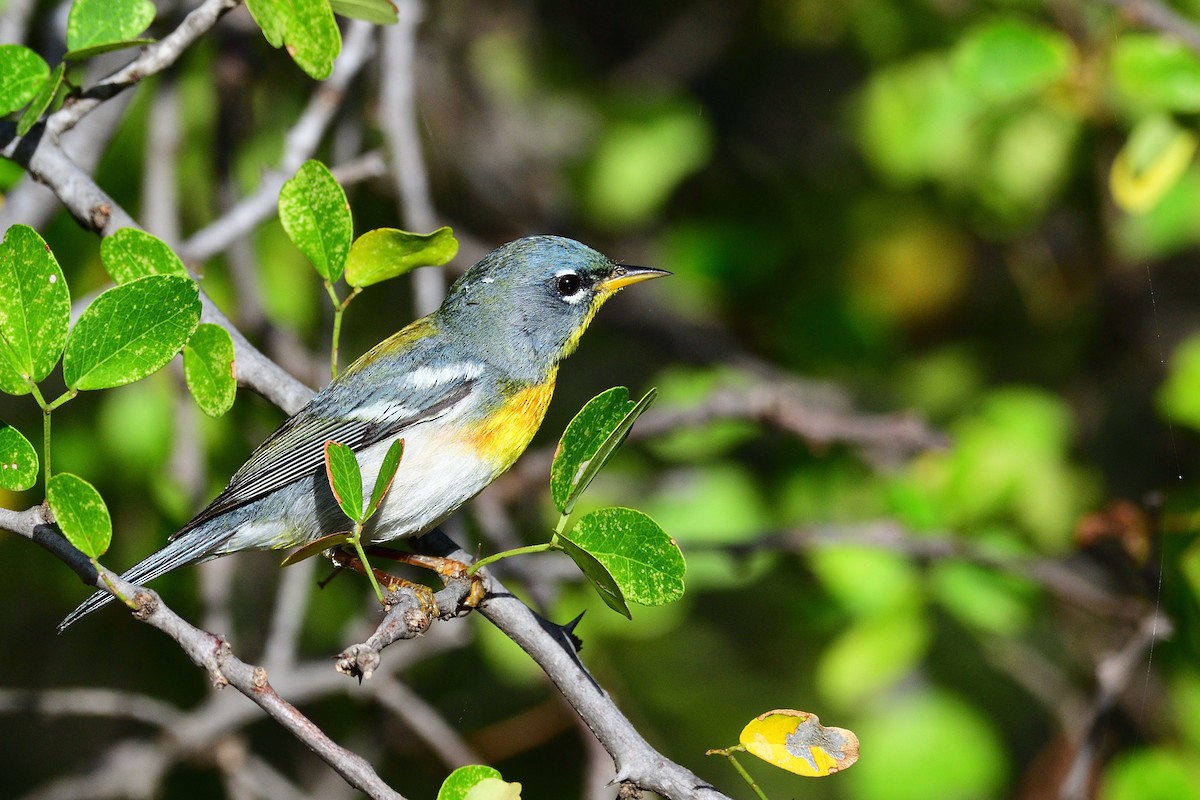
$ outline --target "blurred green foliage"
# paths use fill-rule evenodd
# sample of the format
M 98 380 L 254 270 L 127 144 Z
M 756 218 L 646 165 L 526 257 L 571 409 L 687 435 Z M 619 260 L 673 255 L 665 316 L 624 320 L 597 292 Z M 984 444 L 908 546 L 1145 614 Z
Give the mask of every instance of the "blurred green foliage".
M 1064 565 L 1099 588 L 1160 607 L 1177 625 L 1102 718 L 1096 795 L 1106 800 L 1200 797 L 1200 543 L 1200 438 L 1200 166 L 1171 148 L 1198 131 L 1200 57 L 1176 37 L 1139 26 L 1119 8 L 1091 3 L 768 0 L 740 3 L 490 4 L 468 1 L 426 5 L 417 78 L 425 150 L 437 209 L 475 253 L 525 232 L 569 233 L 622 260 L 665 267 L 677 276 L 613 301 L 562 373 L 557 398 L 535 446 L 550 447 L 585 400 L 607 385 L 660 386 L 659 410 L 703 409 L 716 392 L 796 373 L 813 380 L 812 401 L 834 380 L 867 412 L 912 408 L 949 433 L 951 444 L 910 458 L 872 459 L 850 444 L 813 444 L 757 419 L 715 419 L 626 446 L 580 504 L 581 513 L 612 503 L 645 509 L 680 545 L 688 559 L 688 595 L 670 608 L 639 609 L 632 624 L 608 612 L 585 586 L 561 584 L 527 597 L 560 622 L 590 609 L 578 629 L 588 666 L 657 747 L 733 794 L 727 767 L 701 755 L 731 740 L 746 718 L 774 706 L 803 708 L 859 734 L 863 758 L 848 772 L 815 782 L 755 771 L 769 796 L 884 800 L 1024 797 L 1061 784 L 1080 731 L 1059 729 L 1072 703 L 1091 702 L 1098 664 L 1133 635 L 1130 620 L 1072 597 L 1029 564 Z M 179 410 L 179 380 L 164 372 L 124 388 L 79 397 L 55 422 L 55 463 L 92 481 L 108 501 L 116 533 L 106 563 L 124 567 L 152 550 L 222 485 L 282 415 L 245 392 L 221 421 Z M 314 85 L 237 10 L 169 75 L 180 95 L 182 230 L 194 233 L 277 165 L 286 133 Z M 202 698 L 207 683 L 167 644 L 109 610 L 56 639 L 52 626 L 83 594 L 76 580 L 26 541 L 0 536 L 5 607 L 29 609 L 0 619 L 0 639 L 11 653 L 39 652 L 39 672 L 19 659 L 0 660 L 3 686 L 129 685 L 186 706 Z M 575 797 L 585 761 L 576 729 L 519 648 L 476 620 L 471 643 L 414 668 L 405 678 L 531 798 Z M 329 322 L 319 282 L 276 220 L 257 228 L 246 251 L 204 263 L 203 288 L 281 359 L 306 346 L 324 359 Z M 445 774 L 416 738 L 360 703 L 334 697 L 305 709 L 339 741 L 375 743 L 377 767 L 409 797 L 433 797 Z M 0 724 L 1 795 L 15 797 L 68 768 L 57 746 L 67 725 L 19 716 Z M 146 130 L 163 76 L 138 89 L 97 180 L 136 216 L 142 209 Z M 342 579 L 314 596 L 303 632 L 304 655 L 325 656 L 348 644 L 345 622 L 365 606 L 363 587 Z M 343 349 L 355 356 L 412 318 L 404 280 L 363 295 L 348 312 Z M 277 575 L 273 559 L 238 558 L 234 644 L 254 656 Z M 41 229 L 78 296 L 106 285 L 97 242 L 62 213 Z M 337 165 L 348 142 L 379 143 L 377 97 L 356 86 L 320 159 Z M 400 223 L 390 185 L 375 180 L 346 189 L 357 232 Z M 115 736 L 144 732 L 132 723 L 95 719 L 69 726 L 74 758 L 91 759 Z M 517 505 L 513 518 L 524 541 L 543 541 L 557 514 L 544 493 Z M 249 738 L 289 774 L 310 769 L 312 756 L 256 727 Z M 41 422 L 35 406 L 4 396 L 0 417 L 34 440 Z M 194 570 L 157 584 L 174 607 L 195 618 Z M 220 789 L 180 767 L 171 797 L 212 796 Z M 41 2 L 31 43 L 54 31 L 50 3 Z M 1120 499 L 1139 509 L 1141 527 L 1102 510 Z M 1114 186 L 1154 178 L 1139 205 Z M 41 502 L 36 492 L 0 492 L 6 508 Z M 1048 674 L 1063 691 L 1049 699 L 1028 687 Z M 20 173 L 0 163 L 0 191 L 10 192 Z M 1198 25 L 1196 3 L 1180 3 L 1186 24 Z M 1129 156 L 1128 174 L 1113 173 L 1120 152 Z

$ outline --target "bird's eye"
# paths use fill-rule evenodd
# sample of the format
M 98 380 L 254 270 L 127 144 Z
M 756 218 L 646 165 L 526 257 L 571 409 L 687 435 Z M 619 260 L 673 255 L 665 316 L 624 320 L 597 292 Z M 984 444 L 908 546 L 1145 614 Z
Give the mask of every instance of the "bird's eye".
M 582 283 L 580 276 L 574 273 L 565 273 L 557 277 L 556 282 L 556 288 L 561 297 L 568 298 L 575 296 L 580 290 Z

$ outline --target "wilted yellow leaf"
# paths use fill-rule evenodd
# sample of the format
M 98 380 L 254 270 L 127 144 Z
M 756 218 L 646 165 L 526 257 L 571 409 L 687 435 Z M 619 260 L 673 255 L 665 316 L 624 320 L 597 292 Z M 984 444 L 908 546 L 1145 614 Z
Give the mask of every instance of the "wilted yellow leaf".
M 1110 173 L 1110 189 L 1117 204 L 1130 215 L 1148 212 L 1182 176 L 1197 149 L 1197 135 L 1179 126 L 1169 117 L 1164 115 L 1148 118 L 1138 124 L 1114 160 Z
M 817 716 L 807 712 L 788 709 L 777 709 L 765 713 L 752 720 L 742 731 L 739 740 L 748 752 L 776 766 L 796 774 L 809 777 L 823 777 L 845 769 L 857 761 L 859 754 L 859 743 L 855 734 L 847 729 L 821 726 Z

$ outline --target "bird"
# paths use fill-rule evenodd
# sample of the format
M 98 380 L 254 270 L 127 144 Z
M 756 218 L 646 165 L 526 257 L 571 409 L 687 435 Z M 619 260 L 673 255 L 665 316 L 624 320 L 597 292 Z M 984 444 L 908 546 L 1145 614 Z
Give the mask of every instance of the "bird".
M 618 263 L 572 238 L 545 235 L 522 238 L 497 248 L 471 267 L 452 285 L 439 309 L 414 321 L 358 358 L 266 439 L 232 477 L 223 492 L 170 538 L 168 544 L 123 573 L 123 579 L 140 585 L 180 567 L 247 550 L 278 550 L 302 546 L 345 528 L 346 520 L 329 486 L 325 472 L 324 445 L 330 439 L 351 447 L 360 464 L 366 495 L 370 493 L 386 451 L 394 440 L 404 439 L 403 456 L 383 504 L 363 528 L 363 541 L 376 544 L 423 534 L 434 528 L 508 469 L 524 451 L 541 424 L 552 397 L 560 362 L 574 351 L 597 311 L 618 289 L 669 274 L 666 270 Z M 111 593 L 95 592 L 59 624 L 60 631 L 113 599 Z

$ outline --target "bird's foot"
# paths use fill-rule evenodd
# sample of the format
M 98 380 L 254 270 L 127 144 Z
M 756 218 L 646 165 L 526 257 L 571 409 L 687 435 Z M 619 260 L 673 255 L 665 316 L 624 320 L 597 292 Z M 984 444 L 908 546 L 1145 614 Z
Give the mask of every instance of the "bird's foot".
M 470 589 L 461 604 L 468 608 L 475 608 L 485 597 L 486 589 L 483 579 L 477 574 L 471 574 L 468 565 L 461 561 L 443 557 L 404 552 L 378 546 L 365 548 L 370 555 L 383 557 L 394 561 L 428 569 L 436 573 L 446 582 L 453 580 L 470 580 Z
M 433 590 L 427 586 L 398 577 L 371 566 L 370 571 L 389 596 L 405 589 L 411 590 L 417 598 L 422 613 L 432 616 L 437 616 L 438 612 Z M 368 572 L 363 562 L 354 553 L 339 549 L 334 549 L 330 551 L 330 559 L 337 569 L 350 569 L 364 575 Z

